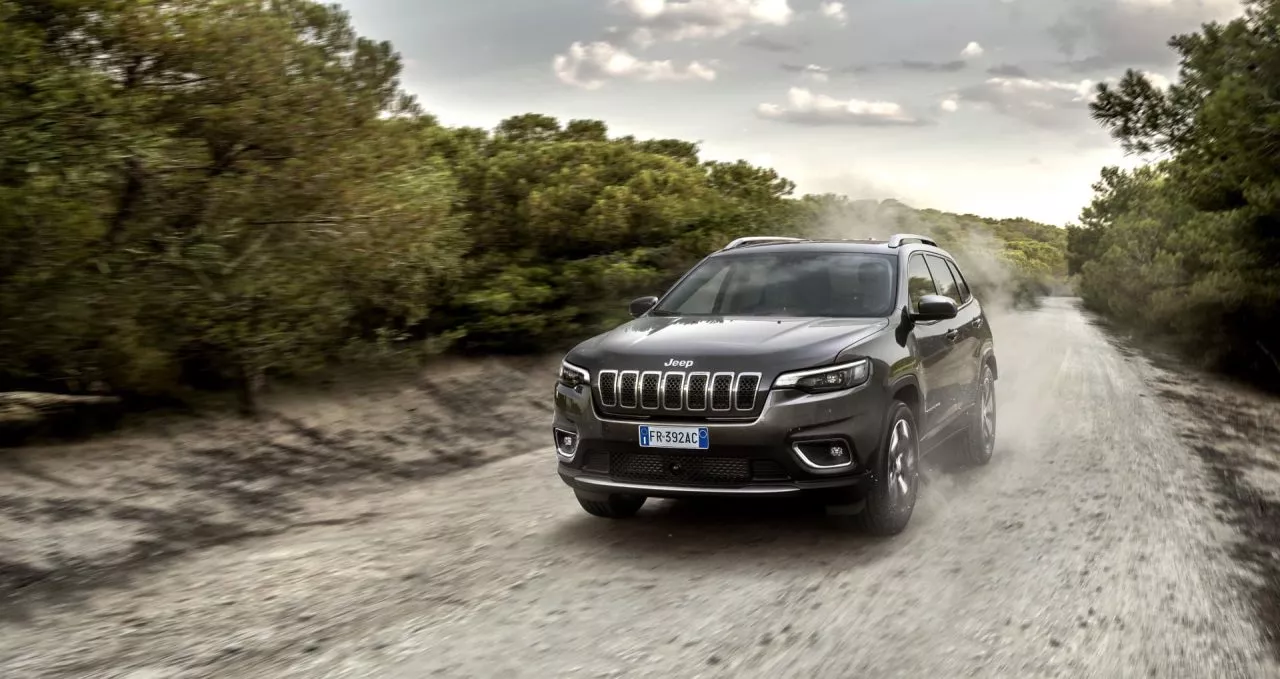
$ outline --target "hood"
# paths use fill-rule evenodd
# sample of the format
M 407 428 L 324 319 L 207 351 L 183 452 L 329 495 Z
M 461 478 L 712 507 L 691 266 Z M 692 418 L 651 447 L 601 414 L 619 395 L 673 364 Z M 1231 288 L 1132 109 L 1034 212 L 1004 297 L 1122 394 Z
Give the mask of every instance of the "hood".
M 760 317 L 678 317 L 644 316 L 584 342 L 574 349 L 567 358 L 591 370 L 611 369 L 632 370 L 742 371 L 749 370 L 771 373 L 830 363 L 840 351 L 871 336 L 889 325 L 887 319 L 832 319 Z M 692 365 L 673 367 L 663 365 L 671 360 L 692 361 Z

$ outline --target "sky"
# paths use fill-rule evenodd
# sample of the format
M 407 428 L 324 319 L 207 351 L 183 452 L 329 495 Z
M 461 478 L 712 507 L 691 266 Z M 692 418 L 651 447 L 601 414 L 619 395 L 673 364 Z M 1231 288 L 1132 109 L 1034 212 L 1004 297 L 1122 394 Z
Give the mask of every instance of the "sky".
M 1077 219 L 1103 166 L 1138 164 L 1088 114 L 1095 83 L 1116 79 L 1130 67 L 1148 73 L 1156 84 L 1176 80 L 1177 58 L 1167 39 L 1243 13 L 1237 0 L 553 0 L 343 0 L 360 34 L 392 43 L 404 60 L 403 86 L 445 124 L 491 128 L 507 116 L 535 112 L 567 119 L 603 119 L 613 134 L 699 141 L 704 159 L 748 161 L 772 167 L 797 184 L 797 193 L 840 193 L 855 198 L 895 198 L 913 206 L 994 217 L 1024 217 L 1062 226 Z

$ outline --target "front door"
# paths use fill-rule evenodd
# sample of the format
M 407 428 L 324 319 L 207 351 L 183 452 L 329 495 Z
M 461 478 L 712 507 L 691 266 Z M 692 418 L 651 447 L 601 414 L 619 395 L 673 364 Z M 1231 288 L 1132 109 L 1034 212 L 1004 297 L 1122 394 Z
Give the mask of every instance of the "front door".
M 919 321 L 914 324 L 909 341 L 914 341 L 921 364 L 920 376 L 923 405 L 923 421 L 918 424 L 922 433 L 922 438 L 927 437 L 952 417 L 955 408 L 954 397 L 950 394 L 954 377 L 948 374 L 952 363 L 950 357 L 952 346 L 947 337 L 949 323 L 945 321 Z M 936 284 L 923 255 L 917 253 L 910 257 L 908 263 L 908 302 L 912 313 L 918 311 L 919 299 L 926 295 L 938 294 Z
M 956 345 L 958 380 L 963 391 L 961 409 L 968 408 L 976 402 L 984 333 L 982 326 L 984 320 L 980 303 L 974 297 L 956 263 L 952 260 L 944 260 L 949 276 L 944 279 L 936 279 L 940 290 L 944 287 L 941 281 L 945 280 L 950 284 L 954 284 L 955 288 L 940 293 L 957 300 L 958 314 L 955 320 L 955 326 L 959 333 Z

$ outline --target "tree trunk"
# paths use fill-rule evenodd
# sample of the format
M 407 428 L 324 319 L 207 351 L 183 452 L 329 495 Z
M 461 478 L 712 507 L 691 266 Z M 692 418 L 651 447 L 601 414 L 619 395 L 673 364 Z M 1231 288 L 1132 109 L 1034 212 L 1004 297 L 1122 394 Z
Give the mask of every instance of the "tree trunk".
M 239 411 L 246 417 L 255 417 L 259 414 L 260 396 L 265 384 L 265 374 L 251 359 L 241 359 L 238 363 L 237 390 Z

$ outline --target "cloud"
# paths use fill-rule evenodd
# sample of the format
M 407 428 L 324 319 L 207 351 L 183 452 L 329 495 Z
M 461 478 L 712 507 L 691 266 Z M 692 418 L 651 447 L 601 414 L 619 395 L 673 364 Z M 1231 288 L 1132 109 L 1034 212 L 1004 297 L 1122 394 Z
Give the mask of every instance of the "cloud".
M 962 58 L 974 58 L 982 56 L 986 50 L 977 42 L 971 41 L 965 47 L 960 54 Z
M 1024 69 L 1016 65 L 1008 64 L 1001 64 L 987 68 L 987 73 L 991 75 L 1018 78 L 1029 78 L 1030 74 Z
M 800 74 L 818 82 L 827 82 L 830 76 L 831 70 L 830 68 L 812 64 L 802 66 L 793 64 L 782 64 L 781 67 L 784 71 Z
M 1042 79 L 996 76 L 978 84 L 960 89 L 949 97 L 959 102 L 970 102 L 984 106 L 1004 115 L 1019 119 L 1042 128 L 1060 129 L 1080 125 L 1091 121 L 1086 113 L 1088 103 L 1093 100 L 1095 83 L 1089 80 L 1066 82 Z
M 967 63 L 962 60 L 956 60 L 945 62 L 934 62 L 910 60 L 902 60 L 895 65 L 904 70 L 931 72 L 957 72 L 963 70 L 967 67 Z
M 638 44 L 649 45 L 659 41 L 674 41 L 721 38 L 749 26 L 786 26 L 795 15 L 787 0 L 614 0 L 621 4 L 635 23 L 633 38 Z
M 805 45 L 778 40 L 758 33 L 755 33 L 740 40 L 738 44 L 742 46 L 769 52 L 778 53 L 792 53 L 800 51 Z
M 1079 71 L 1098 70 L 1122 67 L 1153 67 L 1170 66 L 1177 62 L 1177 55 L 1168 45 L 1169 39 L 1178 34 L 1197 31 L 1202 23 L 1237 16 L 1243 11 L 1239 0 L 1073 0 L 1072 9 L 1049 27 L 1048 32 L 1072 68 Z
M 952 73 L 965 70 L 969 64 L 963 59 L 943 62 L 904 59 L 896 62 L 885 62 L 870 64 L 857 64 L 841 68 L 840 72 L 857 74 L 871 72 L 879 70 L 899 70 L 936 73 Z
M 845 25 L 849 19 L 843 2 L 825 0 L 820 7 L 820 13 L 825 17 L 832 20 L 841 25 Z
M 1090 125 L 1091 119 L 1087 113 L 1088 105 L 1095 100 L 1098 81 L 1084 79 L 1076 82 L 1006 76 L 996 76 L 982 83 L 964 88 L 950 94 L 941 104 L 943 110 L 954 111 L 964 102 L 985 106 L 999 113 L 1022 120 L 1038 127 L 1049 129 L 1065 129 Z M 1156 88 L 1165 89 L 1171 84 L 1169 78 L 1156 72 L 1140 70 Z M 1100 81 L 1115 84 L 1120 79 L 1113 76 Z
M 899 104 L 885 101 L 868 101 L 855 99 L 839 100 L 826 95 L 816 94 L 807 89 L 794 87 L 789 90 L 787 104 L 782 106 L 769 103 L 760 104 L 755 111 L 763 119 L 808 126 L 831 126 L 836 125 L 859 126 L 917 126 L 929 123 L 908 115 Z
M 681 68 L 669 60 L 640 60 L 626 51 L 607 42 L 595 42 L 587 44 L 574 42 L 567 53 L 556 56 L 553 61 L 553 69 L 558 79 L 565 83 L 586 89 L 597 89 L 605 85 L 609 80 L 626 79 L 647 82 L 670 81 L 710 81 L 715 79 L 716 71 L 696 60 Z
M 941 110 L 948 113 L 952 113 L 958 111 L 959 103 L 956 98 L 952 97 L 940 102 L 939 106 Z
M 1140 70 L 1140 71 L 1155 88 L 1162 90 L 1167 89 L 1171 84 L 1170 78 L 1155 72 Z

